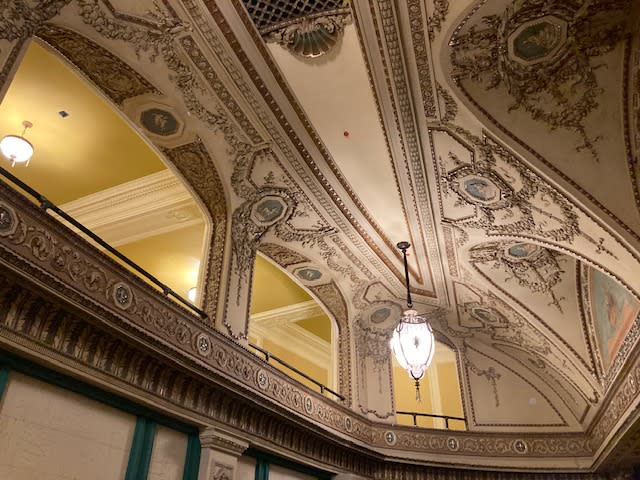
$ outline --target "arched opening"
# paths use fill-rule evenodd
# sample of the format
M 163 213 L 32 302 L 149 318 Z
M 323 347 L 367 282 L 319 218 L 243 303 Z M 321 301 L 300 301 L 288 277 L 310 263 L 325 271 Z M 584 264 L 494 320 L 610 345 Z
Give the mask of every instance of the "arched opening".
M 337 392 L 337 327 L 316 300 L 277 266 L 259 253 L 255 259 L 249 326 L 249 343 L 269 353 L 274 366 L 313 389 L 318 390 L 320 384 Z M 294 369 L 298 370 L 305 375 L 300 375 Z
M 27 120 L 34 124 L 24 135 L 34 146 L 34 154 L 28 166 L 18 165 L 14 167 L 2 157 L 1 165 L 38 192 L 181 296 L 194 298 L 190 290 L 199 284 L 200 266 L 210 225 L 200 206 L 178 176 L 165 164 L 157 149 L 139 134 L 115 106 L 67 62 L 40 40 L 32 40 L 27 48 L 0 106 L 0 135 L 20 134 L 22 121 Z M 120 62 L 110 54 L 98 52 L 112 61 Z M 96 50 L 102 48 L 92 44 Z
M 393 388 L 397 423 L 403 425 L 413 425 L 425 428 L 461 430 L 466 430 L 464 421 L 451 418 L 446 419 L 440 417 L 447 417 L 464 418 L 461 389 L 458 373 L 457 358 L 455 351 L 443 343 L 436 341 L 436 347 L 432 362 L 420 382 L 420 400 L 417 399 L 414 381 L 392 356 L 393 370 Z

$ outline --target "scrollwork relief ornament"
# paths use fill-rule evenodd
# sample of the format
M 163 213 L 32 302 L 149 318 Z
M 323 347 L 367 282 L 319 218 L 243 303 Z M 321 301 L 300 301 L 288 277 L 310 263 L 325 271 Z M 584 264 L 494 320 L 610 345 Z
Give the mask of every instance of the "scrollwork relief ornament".
M 505 279 L 506 283 L 515 278 L 519 285 L 524 287 L 535 293 L 542 293 L 550 296 L 551 300 L 549 304 L 554 306 L 562 313 L 561 301 L 566 298 L 557 296 L 553 288 L 561 282 L 564 271 L 560 266 L 560 262 L 565 259 L 559 252 L 528 243 L 516 242 L 491 242 L 471 248 L 469 261 L 473 264 L 480 263 L 491 263 L 492 268 L 510 273 L 511 277 Z
M 492 366 L 486 369 L 482 369 L 475 365 L 467 356 L 467 346 L 465 342 L 461 350 L 461 354 L 463 361 L 463 363 L 469 371 L 480 377 L 484 377 L 491 385 L 495 402 L 495 407 L 500 407 L 500 401 L 498 393 L 497 382 L 501 377 L 501 374 L 496 371 Z
M 232 218 L 232 227 L 234 262 L 235 271 L 240 281 L 244 280 L 247 274 L 251 270 L 253 261 L 259 245 L 264 235 L 269 231 L 273 231 L 278 238 L 286 242 L 298 242 L 305 247 L 313 246 L 323 237 L 334 232 L 332 227 L 317 223 L 310 228 L 300 229 L 294 227 L 291 221 L 295 216 L 304 215 L 304 205 L 297 193 L 286 188 L 265 186 L 250 193 L 246 192 L 248 199 L 234 211 Z
M 89 39 L 70 30 L 54 25 L 47 24 L 38 30 L 37 35 L 63 54 L 67 59 L 75 65 L 108 95 L 116 104 L 121 105 L 127 99 L 146 94 L 162 94 L 153 85 L 124 62 L 104 48 Z
M 233 480 L 233 467 L 225 464 L 215 463 L 214 467 L 213 467 L 211 475 L 210 480 Z
M 61 0 L 28 2 L 23 0 L 12 0 L 14 1 L 4 2 L 2 6 L 2 13 L 0 16 L 0 39 L 11 41 L 28 38 L 34 34 L 43 23 L 60 14 L 62 8 L 71 2 L 71 0 Z
M 288 22 L 276 29 L 269 32 L 265 37 L 269 41 L 275 42 L 286 48 L 291 52 L 299 56 L 307 58 L 315 58 L 330 52 L 338 43 L 347 24 L 351 23 L 351 16 L 350 11 L 342 13 L 328 15 L 324 13 L 314 16 L 305 17 Z
M 443 196 L 455 194 L 458 199 L 454 207 L 472 206 L 475 212 L 473 216 L 455 220 L 446 220 L 462 234 L 457 238 L 461 242 L 468 241 L 469 235 L 463 232 L 469 229 L 478 229 L 489 235 L 520 236 L 531 236 L 556 242 L 572 242 L 576 236 L 580 236 L 596 247 L 596 251 L 617 258 L 604 244 L 602 238 L 596 239 L 580 229 L 578 211 L 561 192 L 552 187 L 515 157 L 509 150 L 487 135 L 481 138 L 456 125 L 448 124 L 444 131 L 452 131 L 468 142 L 474 149 L 478 159 L 472 163 L 466 163 L 450 152 L 449 168 L 439 165 L 442 178 L 441 185 Z
M 534 119 L 543 123 L 552 131 L 560 128 L 573 131 L 580 137 L 582 143 L 576 146 L 576 151 L 588 150 L 594 159 L 599 160 L 596 144 L 600 137 L 591 135 L 586 131 L 585 119 L 598 108 L 602 91 L 595 73 L 598 67 L 597 59 L 613 50 L 626 34 L 630 0 L 605 0 L 594 2 L 554 0 L 516 0 L 500 15 L 496 14 L 483 17 L 483 25 L 471 25 L 464 33 L 456 33 L 450 40 L 454 80 L 458 83 L 472 82 L 487 90 L 504 87 L 514 100 L 508 111 L 523 109 Z
M 193 70 L 178 46 L 180 45 L 192 59 L 196 45 L 188 34 L 192 28 L 190 24 L 174 16 L 156 3 L 154 11 L 148 11 L 143 26 L 115 18 L 99 0 L 78 0 L 77 4 L 82 20 L 107 39 L 124 41 L 131 45 L 137 56 L 154 63 L 161 58 L 170 74 L 170 79 L 182 94 L 187 110 L 209 126 L 216 132 L 221 132 L 229 145 L 232 153 L 241 152 L 249 148 L 240 129 L 235 126 L 221 106 L 216 104 L 214 108 L 205 107 L 200 97 L 208 94 L 208 90 Z
M 435 38 L 436 32 L 440 32 L 440 31 L 444 22 L 449 11 L 449 0 L 433 0 L 433 6 L 434 10 L 428 18 L 428 28 L 429 38 L 432 42 Z

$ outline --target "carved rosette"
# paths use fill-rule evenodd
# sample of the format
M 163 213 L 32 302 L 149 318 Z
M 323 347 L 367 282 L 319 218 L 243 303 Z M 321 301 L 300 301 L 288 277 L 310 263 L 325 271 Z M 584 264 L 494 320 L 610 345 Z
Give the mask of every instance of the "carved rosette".
M 307 58 L 314 58 L 328 53 L 339 41 L 343 33 L 345 26 L 351 22 L 351 13 L 347 10 L 329 14 L 325 12 L 319 15 L 312 15 L 285 22 L 270 30 L 265 36 L 266 41 L 276 42 L 295 54 Z

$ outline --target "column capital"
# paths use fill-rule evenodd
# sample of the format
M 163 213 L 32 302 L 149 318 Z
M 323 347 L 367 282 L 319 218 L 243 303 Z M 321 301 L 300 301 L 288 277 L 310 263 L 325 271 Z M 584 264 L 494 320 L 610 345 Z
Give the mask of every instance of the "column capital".
M 219 429 L 210 427 L 204 430 L 200 435 L 200 440 L 202 448 L 208 448 L 220 451 L 235 456 L 239 456 L 249 447 L 249 443 L 247 441 L 236 435 Z

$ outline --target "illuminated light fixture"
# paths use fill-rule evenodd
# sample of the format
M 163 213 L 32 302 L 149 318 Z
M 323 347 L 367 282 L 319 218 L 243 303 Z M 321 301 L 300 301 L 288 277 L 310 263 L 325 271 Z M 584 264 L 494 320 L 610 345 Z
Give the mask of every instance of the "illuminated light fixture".
M 0 140 L 0 151 L 12 164 L 12 166 L 24 163 L 27 167 L 34 152 L 34 148 L 30 142 L 24 138 L 25 132 L 34 125 L 30 122 L 26 120 L 22 122 L 24 129 L 21 135 L 7 135 Z
M 431 327 L 426 318 L 420 315 L 413 308 L 410 291 L 407 257 L 407 251 L 410 245 L 407 241 L 397 243 L 397 247 L 402 251 L 404 260 L 405 281 L 407 292 L 407 307 L 394 330 L 390 343 L 391 349 L 402 368 L 406 369 L 410 377 L 415 381 L 416 391 L 416 400 L 421 402 L 419 381 L 424 375 L 432 360 L 435 348 L 435 340 Z
M 197 288 L 195 287 L 191 287 L 187 292 L 187 296 L 190 302 L 194 303 L 196 299 L 197 293 Z

